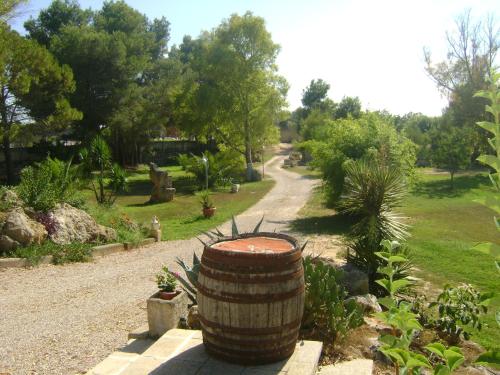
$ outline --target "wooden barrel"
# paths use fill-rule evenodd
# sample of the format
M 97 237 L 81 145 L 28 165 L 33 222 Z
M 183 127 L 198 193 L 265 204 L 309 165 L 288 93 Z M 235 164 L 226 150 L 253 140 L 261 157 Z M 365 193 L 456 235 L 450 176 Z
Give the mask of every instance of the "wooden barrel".
M 297 241 L 290 236 L 274 233 L 260 233 L 256 234 L 243 234 L 235 238 L 222 238 L 206 245 L 202 256 L 198 284 L 197 299 L 204 344 L 209 354 L 230 362 L 242 364 L 259 364 L 275 362 L 290 357 L 295 348 L 304 308 L 304 277 L 301 253 Z

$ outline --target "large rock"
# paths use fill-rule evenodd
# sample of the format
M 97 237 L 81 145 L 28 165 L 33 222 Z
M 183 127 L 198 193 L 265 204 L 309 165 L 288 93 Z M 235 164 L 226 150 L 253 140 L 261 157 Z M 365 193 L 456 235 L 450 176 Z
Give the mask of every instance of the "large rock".
M 47 237 L 47 232 L 44 226 L 28 217 L 22 209 L 23 208 L 15 208 L 7 214 L 2 230 L 2 234 L 3 234 L 18 242 L 24 246 L 34 243 L 39 244 Z
M 360 305 L 363 310 L 364 313 L 367 314 L 373 313 L 377 313 L 382 311 L 382 309 L 378 302 L 376 297 L 375 296 L 370 294 L 365 294 L 367 295 L 359 295 L 351 297 L 350 297 L 346 300 L 353 300 L 359 305 Z
M 344 285 L 350 296 L 365 295 L 369 293 L 369 282 L 368 275 L 351 264 L 347 263 L 339 267 L 344 273 L 344 280 L 343 278 Z
M 66 203 L 61 203 L 48 213 L 54 220 L 56 228 L 54 233 L 50 237 L 52 241 L 58 244 L 68 244 L 72 242 L 78 242 L 85 243 L 101 241 L 108 242 L 116 239 L 116 230 L 98 224 L 89 214 Z
M 20 243 L 5 235 L 0 235 L 0 254 L 3 253 L 7 253 L 14 250 L 21 245 L 20 244 Z

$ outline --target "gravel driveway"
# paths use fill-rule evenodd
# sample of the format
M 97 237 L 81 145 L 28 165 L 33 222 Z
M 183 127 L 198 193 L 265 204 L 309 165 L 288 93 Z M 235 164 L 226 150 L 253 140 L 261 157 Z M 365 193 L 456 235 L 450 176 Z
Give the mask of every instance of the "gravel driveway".
M 146 300 L 156 289 L 154 277 L 163 263 L 174 269 L 178 268 L 174 261 L 177 256 L 190 259 L 194 250 L 201 251 L 201 244 L 195 239 L 156 243 L 148 247 L 98 258 L 90 263 L 78 263 L 61 266 L 46 265 L 30 269 L 9 269 L 0 271 L 0 373 L 25 374 L 72 374 L 84 372 L 102 360 L 110 353 L 126 343 L 128 332 L 146 323 Z M 266 164 L 266 174 L 276 179 L 276 185 L 264 198 L 237 218 L 241 230 L 251 230 L 264 213 L 266 219 L 261 229 L 285 231 L 289 222 L 294 219 L 299 209 L 306 203 L 315 181 L 279 168 L 285 156 L 279 154 Z M 230 223 L 222 225 L 222 230 L 229 233 Z

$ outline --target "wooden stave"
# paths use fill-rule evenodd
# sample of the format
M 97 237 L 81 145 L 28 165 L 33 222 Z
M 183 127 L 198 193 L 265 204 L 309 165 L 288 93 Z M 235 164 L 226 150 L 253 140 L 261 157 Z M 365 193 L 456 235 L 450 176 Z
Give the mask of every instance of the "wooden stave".
M 268 363 L 278 361 L 288 357 L 293 353 L 298 337 L 304 302 L 304 281 L 301 254 L 296 241 L 291 237 L 274 233 L 259 233 L 258 236 L 268 236 L 288 240 L 294 245 L 292 251 L 275 254 L 251 254 L 238 252 L 235 257 L 248 260 L 247 265 L 241 268 L 248 273 L 238 273 L 242 277 L 238 282 L 238 277 L 232 277 L 233 284 L 247 284 L 247 290 L 253 286 L 266 285 L 265 289 L 267 293 L 276 288 L 283 288 L 288 292 L 293 292 L 291 296 L 280 301 L 270 300 L 265 303 L 252 301 L 252 295 L 247 292 L 241 293 L 241 297 L 248 299 L 240 301 L 243 309 L 251 310 L 253 305 L 268 305 L 268 312 L 267 319 L 261 319 L 262 327 L 246 327 L 240 322 L 228 323 L 223 316 L 225 310 L 229 309 L 229 316 L 234 303 L 221 301 L 218 295 L 204 295 L 204 284 L 223 281 L 217 279 L 217 275 L 233 275 L 234 271 L 225 272 L 220 269 L 214 270 L 206 266 L 206 252 L 204 251 L 200 273 L 201 289 L 198 295 L 200 316 L 204 342 L 208 352 L 215 356 L 228 361 L 239 363 Z M 294 259 L 283 270 L 275 272 L 267 272 L 267 267 L 262 268 L 262 259 L 254 260 L 260 256 L 272 261 Z M 269 327 L 270 315 L 269 311 L 271 305 L 275 308 L 279 305 L 281 324 Z M 210 320 L 204 318 L 205 313 L 205 304 L 209 304 L 211 309 L 215 309 L 215 314 L 207 314 L 216 319 Z M 227 263 L 222 266 L 233 264 L 234 257 L 225 257 L 221 259 Z M 255 283 L 251 283 L 247 275 L 258 275 Z M 241 334 L 230 332 L 239 329 L 246 332 Z M 279 276 L 277 280 L 265 280 L 274 277 L 276 272 Z M 214 244 L 219 240 L 207 245 L 205 250 Z M 285 313 L 286 307 L 291 305 L 291 309 Z M 256 350 L 251 351 L 254 340 Z M 263 343 L 265 342 L 265 350 L 261 350 Z M 251 237 L 256 235 L 249 234 L 244 237 Z M 303 286 L 297 290 L 297 285 Z M 226 238 L 221 241 L 234 239 Z M 220 252 L 226 250 L 214 250 Z

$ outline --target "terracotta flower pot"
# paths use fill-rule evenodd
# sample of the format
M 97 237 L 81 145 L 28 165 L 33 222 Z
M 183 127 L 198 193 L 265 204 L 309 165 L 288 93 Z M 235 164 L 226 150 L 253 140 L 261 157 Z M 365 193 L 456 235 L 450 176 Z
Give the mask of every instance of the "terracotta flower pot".
M 165 300 L 172 300 L 174 297 L 180 293 L 179 291 L 175 291 L 171 292 L 160 291 L 159 294 L 159 298 Z
M 203 208 L 203 215 L 205 218 L 209 218 L 213 216 L 214 216 L 216 209 L 215 207 L 210 207 L 212 208 Z

